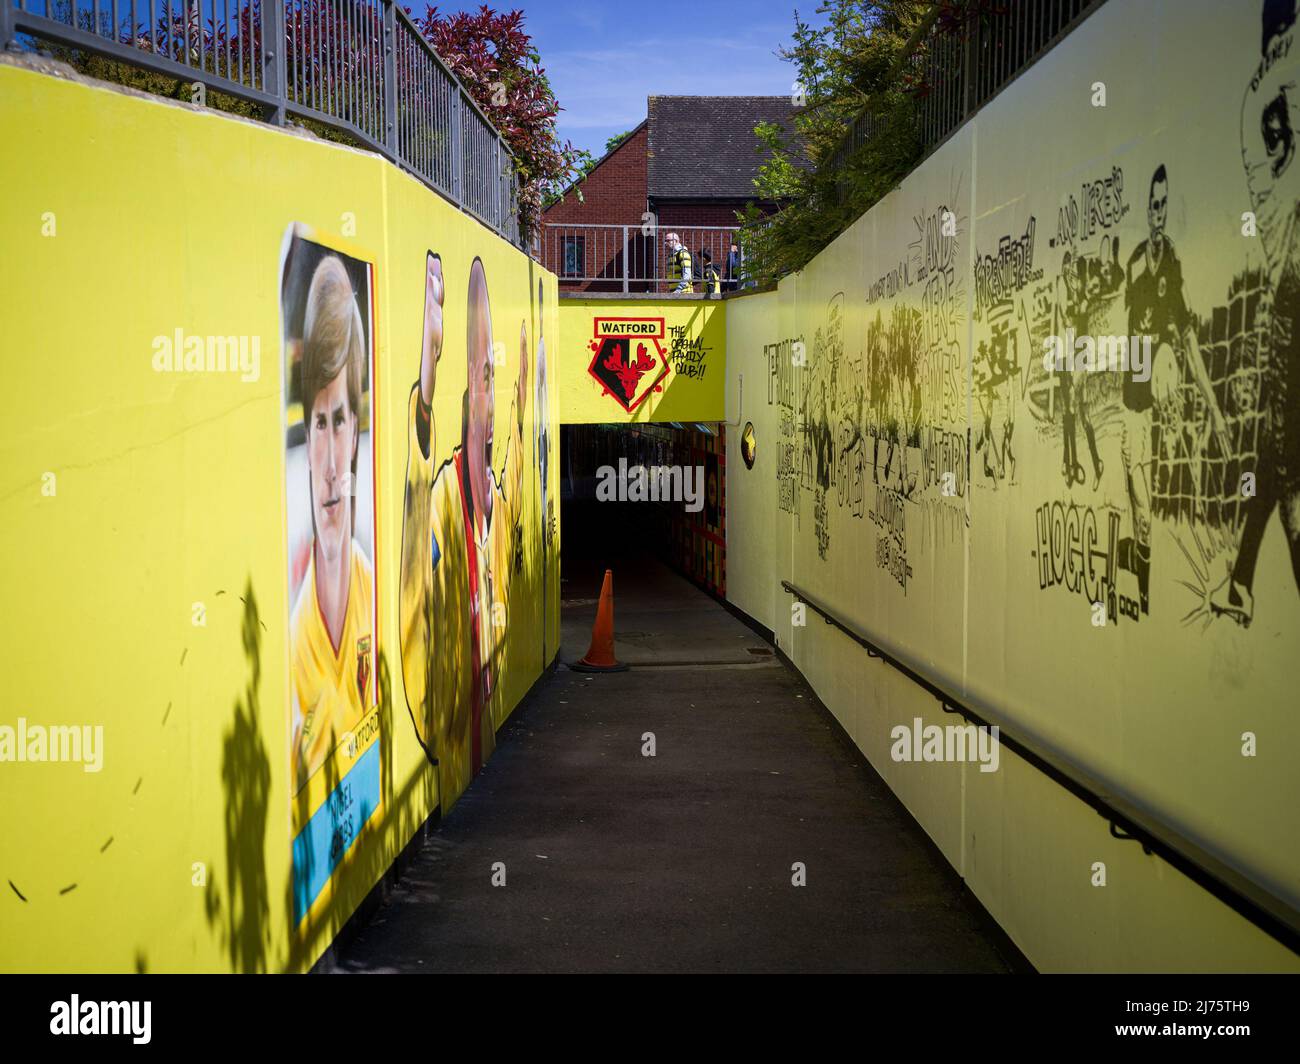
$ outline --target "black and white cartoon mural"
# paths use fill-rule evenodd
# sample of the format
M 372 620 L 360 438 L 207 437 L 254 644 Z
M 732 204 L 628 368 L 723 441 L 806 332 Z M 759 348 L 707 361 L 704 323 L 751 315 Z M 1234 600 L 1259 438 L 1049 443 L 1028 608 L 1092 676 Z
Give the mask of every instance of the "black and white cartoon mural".
M 1278 775 L 1262 783 L 1252 744 L 1267 729 L 1279 753 L 1300 743 L 1292 697 L 1300 626 L 1300 144 L 1300 0 L 1111 0 L 951 137 L 795 277 L 781 282 L 767 348 L 778 496 L 773 570 L 867 636 L 1050 742 L 1150 807 L 1178 814 L 1223 852 L 1281 882 L 1300 883 L 1293 822 L 1261 813 L 1294 804 L 1296 788 Z M 774 610 L 775 628 L 817 675 L 858 668 L 857 649 Z M 842 695 L 844 718 L 867 749 L 874 678 Z M 1210 40 L 1215 63 L 1187 62 L 1188 48 Z M 1104 82 L 1107 103 L 1088 94 Z M 744 298 L 727 307 L 739 322 Z
M 764 355 L 768 370 L 768 404 L 777 406 L 779 412 L 776 473 L 778 484 L 777 509 L 798 518 L 800 497 L 797 454 L 802 453 L 797 407 L 800 384 L 806 360 L 803 338 L 787 338 L 764 346 Z
M 779 507 L 812 533 L 820 560 L 834 557 L 835 512 L 874 527 L 876 563 L 906 592 L 917 549 L 960 540 L 965 525 L 968 473 L 981 490 L 1020 492 L 1026 463 L 1038 468 L 1054 453 L 1055 486 L 1021 512 L 1033 528 L 1039 588 L 1062 587 L 1103 605 L 1109 622 L 1139 622 L 1161 608 L 1189 626 L 1226 616 L 1246 628 L 1254 614 L 1254 572 L 1263 530 L 1279 510 L 1300 585 L 1300 424 L 1285 409 L 1300 347 L 1291 323 L 1300 310 L 1300 167 L 1293 167 L 1298 93 L 1290 89 L 1294 3 L 1263 3 L 1262 54 L 1255 62 L 1242 110 L 1241 147 L 1263 262 L 1246 262 L 1224 289 L 1189 288 L 1178 234 L 1194 240 L 1185 189 L 1199 177 L 1155 151 L 1126 150 L 1121 160 L 1075 169 L 1064 187 L 1036 186 L 983 222 L 972 248 L 960 204 L 968 201 L 969 176 L 953 169 L 945 202 L 915 211 L 909 243 L 893 252 L 883 234 L 865 240 L 860 288 L 841 287 L 822 299 L 801 297 L 798 336 L 767 345 L 768 401 L 780 407 L 777 471 Z M 1169 536 L 1157 547 L 1156 522 Z
M 913 574 L 909 550 L 958 542 L 966 520 L 964 502 L 968 472 L 965 420 L 965 295 L 960 252 L 967 222 L 955 211 L 942 204 L 916 211 L 888 269 L 866 280 L 865 299 L 841 290 L 829 295 L 799 338 L 766 345 L 769 374 L 768 403 L 780 406 L 777 473 L 779 508 L 794 515 L 801 530 L 810 518 L 819 558 L 833 557 L 832 513 L 861 520 L 873 530 L 875 560 L 905 594 Z M 960 202 L 960 180 L 952 177 L 949 202 Z M 918 541 L 909 544 L 909 523 Z
M 1294 406 L 1300 394 L 1300 254 L 1297 211 L 1300 207 L 1300 169 L 1294 165 L 1296 128 L 1300 105 L 1297 77 L 1300 57 L 1295 51 L 1297 3 L 1265 1 L 1262 14 L 1261 57 L 1248 85 L 1242 109 L 1241 145 L 1246 180 L 1267 267 L 1263 305 L 1269 308 L 1271 327 L 1264 335 L 1268 354 L 1258 392 L 1251 377 L 1239 378 L 1235 398 L 1257 402 L 1264 412 L 1263 452 L 1258 456 L 1254 492 L 1244 501 L 1245 521 L 1231 572 L 1210 597 L 1210 610 L 1248 627 L 1253 618 L 1255 567 L 1262 536 L 1274 510 L 1278 508 L 1288 543 L 1293 575 L 1300 588 L 1300 420 Z
M 1166 575 L 1195 598 L 1180 613 L 1186 623 L 1225 614 L 1248 625 L 1251 535 L 1246 535 L 1238 574 L 1211 589 L 1215 557 L 1234 542 L 1243 516 L 1277 501 L 1275 476 L 1252 498 L 1241 493 L 1242 474 L 1254 469 L 1260 438 L 1261 368 L 1269 342 L 1268 303 L 1258 270 L 1245 270 L 1232 282 L 1227 303 L 1198 315 L 1189 297 L 1180 256 L 1168 231 L 1171 174 L 1157 159 L 1142 184 L 1144 232 L 1131 235 L 1133 251 L 1123 258 L 1121 229 L 1131 233 L 1133 217 L 1120 167 L 1066 195 L 1046 254 L 1060 252 L 1059 273 L 1046 275 L 1032 266 L 1042 258 L 1036 217 L 1030 215 L 1020 237 L 1002 236 L 996 253 L 976 254 L 973 434 L 981 487 L 1015 480 L 1017 448 L 1058 446 L 1063 496 L 1034 507 L 1039 587 L 1063 586 L 1104 604 L 1109 621 L 1137 620 L 1151 613 L 1154 520 L 1170 523 L 1181 557 L 1169 557 Z M 1015 435 L 1017 414 L 1028 412 L 1034 436 Z M 1095 536 L 1090 545 L 1076 547 L 1085 564 L 1069 564 L 1077 535 Z

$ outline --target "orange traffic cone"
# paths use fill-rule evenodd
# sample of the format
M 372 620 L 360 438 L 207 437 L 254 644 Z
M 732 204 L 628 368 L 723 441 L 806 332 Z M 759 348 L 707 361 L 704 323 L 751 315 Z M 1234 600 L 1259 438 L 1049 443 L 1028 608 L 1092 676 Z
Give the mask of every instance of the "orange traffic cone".
M 614 654 L 614 641 L 612 571 L 607 569 L 604 577 L 589 650 L 583 658 L 569 666 L 572 670 L 587 672 L 611 672 L 626 671 L 628 666 L 617 661 Z

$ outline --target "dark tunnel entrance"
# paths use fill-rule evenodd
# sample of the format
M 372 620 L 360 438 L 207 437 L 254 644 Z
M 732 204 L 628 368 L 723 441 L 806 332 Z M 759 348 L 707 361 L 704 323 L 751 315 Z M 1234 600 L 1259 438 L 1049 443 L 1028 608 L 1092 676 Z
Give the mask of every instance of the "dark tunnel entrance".
M 566 619 L 598 597 L 605 569 L 613 571 L 615 591 L 663 578 L 665 568 L 719 600 L 726 596 L 726 439 L 724 426 L 716 423 L 665 423 L 661 424 L 589 424 L 564 426 L 561 433 L 561 580 L 562 614 Z M 573 660 L 586 650 L 572 626 L 567 624 L 561 660 Z

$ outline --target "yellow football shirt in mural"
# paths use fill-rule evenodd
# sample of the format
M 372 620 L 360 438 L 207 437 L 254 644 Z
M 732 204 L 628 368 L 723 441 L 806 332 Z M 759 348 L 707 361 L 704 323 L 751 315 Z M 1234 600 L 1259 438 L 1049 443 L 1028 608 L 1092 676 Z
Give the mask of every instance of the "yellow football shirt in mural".
M 437 454 L 432 414 L 428 414 L 427 450 L 421 443 L 418 427 L 421 414 L 418 382 L 412 389 L 408 407 L 409 453 L 403 528 L 400 599 L 402 664 L 406 696 L 419 737 L 430 755 L 438 760 L 443 809 L 462 791 L 492 749 L 500 712 L 497 682 L 503 664 L 511 571 L 518 532 L 523 476 L 523 442 L 514 402 L 508 420 L 509 435 L 502 476 L 490 475 L 494 506 L 487 529 L 474 517 L 463 446 L 458 443 L 448 460 L 435 470 L 432 456 Z
M 355 728 L 373 702 L 373 569 L 356 541 L 352 541 L 348 600 L 342 634 L 337 650 L 333 646 L 318 604 L 315 581 L 315 547 L 291 618 L 291 680 L 294 709 L 294 792 L 302 787 L 347 732 Z

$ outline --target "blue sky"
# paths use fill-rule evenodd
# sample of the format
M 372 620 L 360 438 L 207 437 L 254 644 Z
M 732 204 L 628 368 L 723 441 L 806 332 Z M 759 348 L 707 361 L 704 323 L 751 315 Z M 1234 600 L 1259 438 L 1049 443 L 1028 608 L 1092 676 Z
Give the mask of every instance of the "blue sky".
M 818 0 L 678 0 L 674 2 L 638 0 L 489 0 L 497 10 L 524 9 L 526 29 L 533 38 L 562 108 L 558 121 L 560 135 L 599 157 L 609 136 L 631 129 L 645 118 L 648 94 L 759 95 L 789 94 L 794 78 L 794 68 L 773 54 L 790 40 L 796 6 L 807 21 L 814 21 Z M 475 6 L 463 1 L 439 5 L 443 12 Z

